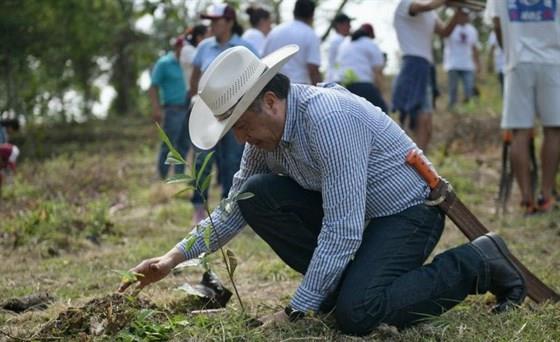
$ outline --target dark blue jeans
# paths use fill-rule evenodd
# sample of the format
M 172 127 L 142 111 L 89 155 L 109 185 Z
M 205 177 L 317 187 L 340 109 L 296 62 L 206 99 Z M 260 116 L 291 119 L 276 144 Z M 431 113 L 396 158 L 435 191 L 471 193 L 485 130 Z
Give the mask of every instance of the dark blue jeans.
M 189 148 L 190 140 L 187 128 L 187 105 L 182 105 L 164 106 L 164 114 L 163 129 L 168 136 L 172 144 L 183 157 L 186 157 Z M 167 146 L 162 141 L 158 159 L 158 170 L 159 176 L 163 179 L 167 177 L 169 170 L 169 165 L 165 164 L 169 150 Z M 174 166 L 175 174 L 184 174 L 185 166 L 181 164 Z
M 356 82 L 347 85 L 346 88 L 351 92 L 366 99 L 368 101 L 374 105 L 381 108 L 384 113 L 388 113 L 388 109 L 380 91 L 373 83 L 369 82 Z
M 337 325 L 344 333 L 362 335 L 370 332 L 382 322 L 402 328 L 426 319 L 430 316 L 437 316 L 459 303 L 469 294 L 486 292 L 488 288 L 485 264 L 481 256 L 468 243 L 439 254 L 429 265 L 424 263 L 438 241 L 444 226 L 444 217 L 438 208 L 421 204 L 407 209 L 394 215 L 372 219 L 364 230 L 362 243 L 352 260 L 348 265 L 337 288 L 322 305 L 321 311 L 329 311 L 334 308 Z M 257 175 L 248 179 L 242 190 L 255 193 L 253 198 L 238 202 L 242 215 L 254 231 L 269 244 L 282 260 L 298 272 L 305 274 L 317 244 L 317 238 L 322 226 L 323 213 L 321 193 L 302 189 L 296 182 L 285 176 L 269 175 Z
M 219 141 L 215 149 L 215 154 L 211 161 L 216 161 L 218 170 L 218 182 L 222 187 L 222 198 L 226 198 L 232 185 L 234 175 L 239 169 L 244 147 L 244 146 L 236 141 L 233 133 L 230 131 Z M 198 171 L 202 166 L 203 162 L 209 151 L 197 153 L 196 162 L 196 167 Z M 193 197 L 193 203 L 197 204 L 202 204 L 202 199 L 201 194 L 196 190 Z M 203 180 L 211 171 L 213 163 L 209 162 L 204 170 L 205 172 L 202 178 Z M 204 197 L 208 199 L 208 191 L 205 190 Z

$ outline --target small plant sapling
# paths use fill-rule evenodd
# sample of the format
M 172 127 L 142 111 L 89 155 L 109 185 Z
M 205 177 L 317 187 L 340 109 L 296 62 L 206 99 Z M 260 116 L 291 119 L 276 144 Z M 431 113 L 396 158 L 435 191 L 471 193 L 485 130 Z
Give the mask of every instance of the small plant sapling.
M 210 251 L 211 234 L 215 234 L 218 243 L 221 239 L 218 232 L 215 228 L 207 198 L 204 195 L 210 184 L 212 173 L 205 171 L 213 155 L 212 151 L 206 155 L 200 168 L 198 171 L 194 162 L 191 167 L 185 168 L 189 171 L 184 174 L 174 175 L 166 179 L 166 183 L 171 184 L 179 183 L 184 184 L 185 188 L 181 190 L 175 195 L 178 195 L 190 190 L 198 191 L 202 196 L 204 209 L 208 217 L 207 224 L 198 224 L 189 235 L 185 241 L 183 246 L 186 251 L 191 250 L 195 243 L 197 233 L 202 233 L 203 239 L 207 249 Z M 219 249 L 227 274 L 239 303 L 242 311 L 245 311 L 244 306 L 238 291 L 234 278 L 234 273 L 238 263 L 237 257 L 232 250 L 220 247 Z M 166 134 L 160 126 L 156 124 L 158 129 L 161 140 L 168 146 L 169 152 L 166 160 L 166 164 L 173 165 L 183 164 L 189 166 L 184 158 L 174 147 Z M 231 213 L 233 205 L 238 201 L 248 199 L 254 196 L 251 192 L 233 194 L 219 203 L 219 207 L 227 214 Z M 204 253 L 200 258 L 202 264 L 207 271 L 209 270 L 207 258 L 208 253 Z

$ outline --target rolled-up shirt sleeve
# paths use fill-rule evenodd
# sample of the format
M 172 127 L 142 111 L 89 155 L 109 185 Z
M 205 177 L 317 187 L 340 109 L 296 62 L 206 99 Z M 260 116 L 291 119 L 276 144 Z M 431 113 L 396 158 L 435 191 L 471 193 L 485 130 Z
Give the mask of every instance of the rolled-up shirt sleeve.
M 318 243 L 307 271 L 291 302 L 292 307 L 303 312 L 317 311 L 324 300 L 337 286 L 344 270 L 361 244 L 364 226 L 368 163 L 368 157 L 371 146 L 372 134 L 357 118 L 350 118 L 334 113 L 327 113 L 322 121 L 316 124 L 311 134 L 311 148 L 321 170 L 321 181 L 324 215 L 321 232 L 318 237 Z
M 176 247 L 183 252 L 187 260 L 195 258 L 204 253 L 214 252 L 233 238 L 246 224 L 242 216 L 237 204 L 234 200 L 229 208 L 223 208 L 219 206 L 212 211 L 211 217 L 202 221 L 192 230 L 190 234 L 178 243 Z M 237 194 L 241 189 L 246 180 L 253 175 L 257 174 L 268 173 L 269 171 L 266 165 L 263 152 L 250 145 L 246 144 L 241 162 L 240 169 L 234 176 L 232 187 L 228 195 L 228 199 Z M 210 249 L 208 249 L 204 240 L 204 233 L 206 229 L 212 222 L 214 225 L 210 235 Z M 191 239 L 195 240 L 193 243 Z

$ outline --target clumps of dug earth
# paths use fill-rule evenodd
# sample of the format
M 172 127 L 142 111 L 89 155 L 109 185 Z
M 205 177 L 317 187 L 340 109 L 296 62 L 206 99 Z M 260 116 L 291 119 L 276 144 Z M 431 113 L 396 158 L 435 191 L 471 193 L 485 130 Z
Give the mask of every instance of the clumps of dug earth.
M 26 296 L 18 298 L 12 298 L 8 299 L 0 304 L 0 308 L 4 310 L 9 311 L 16 313 L 22 313 L 29 310 L 43 310 L 47 308 L 49 304 L 53 302 L 54 298 L 48 293 L 41 293 L 39 294 Z
M 77 308 L 70 308 L 60 314 L 56 319 L 45 324 L 41 329 L 34 337 L 41 339 L 46 338 L 70 336 L 76 336 L 82 334 L 95 336 L 104 335 L 113 335 L 121 330 L 128 325 L 140 310 L 145 309 L 157 310 L 156 306 L 144 299 L 137 297 L 128 296 L 117 294 L 112 294 L 101 298 L 97 298 L 87 302 L 84 306 Z
M 213 273 L 207 272 L 200 283 L 194 286 L 184 285 L 182 289 L 185 294 L 164 307 L 158 306 L 146 299 L 137 296 L 125 295 L 116 293 L 91 300 L 81 307 L 72 307 L 59 314 L 57 318 L 45 324 L 31 338 L 41 340 L 58 339 L 71 337 L 86 341 L 95 336 L 105 336 L 112 337 L 125 335 L 156 340 L 167 340 L 177 325 L 185 324 L 184 317 L 177 319 L 178 315 L 206 312 L 211 312 L 225 307 L 231 296 L 231 292 L 225 288 Z

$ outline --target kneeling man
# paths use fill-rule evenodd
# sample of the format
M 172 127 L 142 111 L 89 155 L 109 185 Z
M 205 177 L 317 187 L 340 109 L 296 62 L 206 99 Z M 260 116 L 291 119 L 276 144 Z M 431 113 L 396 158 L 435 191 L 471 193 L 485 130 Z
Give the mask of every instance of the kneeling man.
M 500 311 L 521 303 L 526 293 L 524 279 L 505 255 L 505 246 L 498 236 L 486 236 L 441 253 L 429 264 L 423 264 L 440 238 L 444 225 L 444 214 L 437 208 L 423 204 L 429 192 L 428 186 L 405 161 L 407 153 L 416 146 L 391 118 L 364 99 L 356 96 L 336 84 L 328 84 L 321 87 L 293 84 L 277 70 L 299 49 L 294 44 L 276 51 L 260 60 L 244 47 L 231 48 L 220 55 L 202 77 L 199 98 L 195 101 L 189 125 L 192 142 L 201 149 L 211 149 L 227 131 L 232 129 L 237 139 L 246 145 L 240 169 L 235 175 L 230 197 L 239 192 L 252 192 L 254 197 L 236 203 L 230 212 L 216 208 L 211 215 L 216 228 L 211 237 L 211 249 L 215 250 L 235 236 L 245 225 L 249 225 L 289 266 L 305 276 L 285 310 L 265 318 L 265 322 L 293 321 L 303 317 L 309 312 L 334 312 L 339 327 L 345 333 L 365 335 L 382 322 L 404 328 L 430 315 L 439 315 L 461 302 L 469 294 L 492 292 L 497 298 L 496 310 Z M 184 241 L 162 256 L 146 260 L 131 270 L 145 275 L 139 279 L 140 288 L 165 277 L 176 264 L 206 252 L 203 235 L 195 232 L 199 239 L 186 251 Z M 122 284 L 122 291 L 131 284 Z

